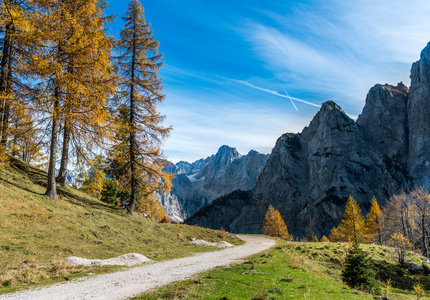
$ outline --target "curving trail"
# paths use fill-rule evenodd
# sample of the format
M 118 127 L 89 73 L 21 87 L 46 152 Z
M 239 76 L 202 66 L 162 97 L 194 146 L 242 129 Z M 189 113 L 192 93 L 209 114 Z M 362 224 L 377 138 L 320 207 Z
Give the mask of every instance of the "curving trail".
M 260 236 L 238 235 L 246 244 L 218 251 L 202 253 L 192 256 L 138 267 L 125 271 L 77 279 L 72 281 L 48 286 L 36 289 L 1 295 L 0 299 L 15 300 L 38 299 L 42 300 L 51 299 L 65 299 L 69 300 L 76 299 L 126 299 L 171 282 L 189 278 L 195 274 L 220 266 L 227 265 L 236 262 L 241 259 L 268 249 L 274 245 L 276 241 Z

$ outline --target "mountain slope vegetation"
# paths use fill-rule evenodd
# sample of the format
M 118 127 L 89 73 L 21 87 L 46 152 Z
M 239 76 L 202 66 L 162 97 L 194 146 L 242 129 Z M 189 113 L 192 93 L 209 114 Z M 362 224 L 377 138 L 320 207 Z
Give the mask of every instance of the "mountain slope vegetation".
M 72 267 L 65 264 L 62 259 L 71 256 L 106 259 L 126 253 L 137 252 L 157 261 L 190 255 L 196 252 L 213 250 L 213 247 L 205 247 L 190 245 L 192 238 L 203 239 L 213 242 L 222 240 L 223 235 L 219 232 L 194 226 L 171 224 L 158 224 L 138 214 L 129 215 L 124 209 L 108 205 L 86 194 L 67 185 L 63 188 L 59 187 L 59 200 L 53 200 L 44 195 L 47 179 L 46 173 L 10 156 L 9 162 L 0 165 L 0 293 L 8 292 L 20 287 L 25 287 L 40 283 L 67 280 L 73 277 L 86 275 L 88 272 L 99 273 L 118 269 L 118 267 Z M 241 243 L 238 239 L 228 238 L 230 243 L 236 244 Z

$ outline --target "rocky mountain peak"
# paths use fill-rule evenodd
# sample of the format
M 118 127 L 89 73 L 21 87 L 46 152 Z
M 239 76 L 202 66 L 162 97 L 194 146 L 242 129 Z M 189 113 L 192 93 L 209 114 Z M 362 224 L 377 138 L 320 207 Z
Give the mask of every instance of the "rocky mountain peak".
M 321 107 L 321 110 L 319 111 L 324 112 L 333 111 L 335 110 L 340 112 L 344 114 L 346 114 L 345 113 L 340 106 L 335 103 L 334 101 L 330 100 L 325 102 L 324 102 Z
M 241 158 L 242 156 L 237 150 L 237 149 L 226 145 L 222 145 L 217 152 L 214 157 L 215 163 L 217 163 L 223 165 L 228 164 L 232 162 L 237 159 Z
M 420 55 L 420 59 L 430 59 L 430 42 L 429 42 L 426 47 L 422 50 Z
M 279 210 L 288 227 L 289 232 L 296 237 L 305 236 L 309 230 L 309 223 L 312 223 L 312 229 L 319 237 L 328 234 L 333 226 L 339 225 L 343 215 L 347 199 L 352 194 L 366 214 L 369 210 L 371 200 L 374 195 L 381 206 L 392 195 L 416 185 L 426 185 L 430 187 L 430 118 L 428 114 L 430 110 L 430 42 L 422 52 L 420 60 L 414 63 L 411 70 L 411 85 L 409 89 L 401 82 L 395 86 L 387 84 L 377 84 L 369 90 L 363 110 L 356 122 L 347 116 L 343 110 L 333 101 L 326 101 L 307 127 L 299 134 L 284 134 L 278 140 L 252 192 L 244 195 L 237 193 L 226 196 L 205 208 L 204 213 L 197 212 L 187 222 L 191 224 L 200 224 L 216 229 L 223 228 L 230 231 L 240 233 L 261 233 L 264 216 L 269 203 Z
M 425 184 L 430 186 L 430 147 L 429 143 L 430 131 L 430 118 L 428 114 L 430 110 L 430 43 L 428 43 L 421 53 L 421 59 L 412 65 L 410 78 L 411 78 L 410 96 L 408 102 L 409 139 L 409 159 L 408 166 L 412 175 L 415 179 L 415 184 L 421 185 Z

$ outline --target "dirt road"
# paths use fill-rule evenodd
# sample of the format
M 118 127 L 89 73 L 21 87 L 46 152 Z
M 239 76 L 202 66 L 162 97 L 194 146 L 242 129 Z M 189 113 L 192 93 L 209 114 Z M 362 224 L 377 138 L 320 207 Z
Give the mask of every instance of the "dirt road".
M 33 290 L 23 291 L 15 293 L 0 295 L 0 299 L 14 300 L 37 299 L 43 300 L 52 299 L 65 299 L 69 300 L 76 299 L 126 299 L 171 282 L 186 279 L 195 274 L 220 266 L 231 264 L 238 260 L 265 250 L 270 248 L 276 243 L 273 240 L 259 236 L 238 235 L 240 238 L 246 241 L 246 244 L 218 251 L 198 254 L 194 256 L 177 259 L 143 266 L 130 269 L 125 271 L 83 278 L 63 283 L 48 286 Z

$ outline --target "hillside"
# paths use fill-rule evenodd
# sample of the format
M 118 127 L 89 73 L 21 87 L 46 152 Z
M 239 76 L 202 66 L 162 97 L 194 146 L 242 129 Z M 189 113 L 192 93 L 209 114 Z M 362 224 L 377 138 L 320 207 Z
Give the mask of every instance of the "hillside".
M 340 276 L 349 246 L 347 243 L 322 243 L 290 242 L 280 241 L 278 246 L 262 253 L 252 256 L 244 263 L 235 265 L 228 268 L 222 267 L 197 275 L 190 279 L 185 281 L 173 283 L 155 291 L 146 293 L 133 299 L 262 299 L 314 299 L 318 300 L 373 299 L 388 299 L 382 297 L 385 292 L 383 285 L 390 278 L 392 286 L 387 295 L 389 299 L 394 300 L 418 299 L 412 292 L 413 287 L 418 281 L 427 293 L 430 289 L 430 277 L 426 275 L 414 275 L 406 269 L 398 266 L 395 260 L 396 255 L 393 248 L 373 245 L 362 245 L 363 249 L 370 255 L 374 263 L 373 267 L 376 272 L 376 276 L 381 286 L 381 298 L 374 298 L 369 294 L 350 288 L 342 282 Z M 421 265 L 425 258 L 409 251 L 407 259 Z M 420 299 L 429 299 L 428 295 Z
M 70 256 L 105 259 L 126 253 L 137 252 L 157 261 L 186 256 L 203 251 L 213 250 L 213 247 L 194 246 L 189 244 L 192 238 L 203 239 L 210 241 L 222 241 L 222 235 L 218 232 L 193 226 L 156 223 L 137 214 L 130 215 L 123 209 L 112 207 L 68 186 L 66 189 L 59 188 L 60 200 L 51 200 L 44 195 L 47 176 L 45 172 L 30 166 L 17 159 L 10 158 L 10 164 L 1 165 L 0 172 L 0 293 L 5 293 L 20 287 L 25 287 L 36 284 L 67 280 L 73 277 L 94 273 L 105 272 L 118 269 L 118 267 L 101 267 L 97 268 L 68 266 L 61 260 Z M 229 238 L 229 243 L 240 244 L 239 240 Z

